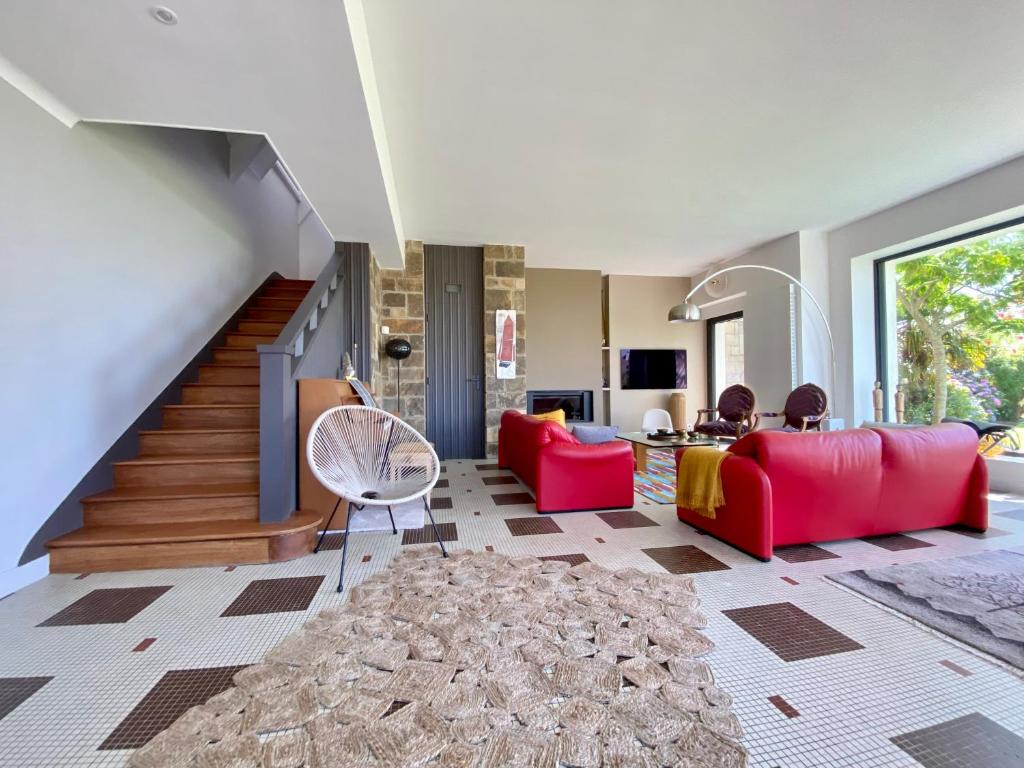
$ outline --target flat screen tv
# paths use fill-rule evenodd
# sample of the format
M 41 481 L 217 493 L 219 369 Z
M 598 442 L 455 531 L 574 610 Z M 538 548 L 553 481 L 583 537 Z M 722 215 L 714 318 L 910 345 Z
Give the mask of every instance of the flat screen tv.
M 687 389 L 687 365 L 686 350 L 657 349 L 620 349 L 621 375 L 621 389 Z

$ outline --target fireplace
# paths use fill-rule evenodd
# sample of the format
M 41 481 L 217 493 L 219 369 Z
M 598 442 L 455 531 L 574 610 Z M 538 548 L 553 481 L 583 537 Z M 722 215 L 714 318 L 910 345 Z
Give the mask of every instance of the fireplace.
M 527 414 L 544 413 L 560 409 L 564 410 L 567 422 L 589 422 L 593 420 L 593 392 L 589 390 L 535 390 L 527 392 Z

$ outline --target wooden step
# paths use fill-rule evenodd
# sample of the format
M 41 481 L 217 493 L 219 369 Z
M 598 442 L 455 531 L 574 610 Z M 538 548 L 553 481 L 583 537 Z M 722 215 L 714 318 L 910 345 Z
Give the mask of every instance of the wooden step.
M 315 284 L 315 280 L 304 280 L 284 278 L 276 278 L 269 283 L 268 287 L 301 289 L 308 290 Z
M 163 407 L 163 427 L 173 429 L 197 429 L 208 428 L 221 429 L 255 427 L 259 427 L 259 405 L 169 405 Z
M 258 452 L 259 440 L 259 428 L 238 428 L 236 429 L 170 429 L 148 430 L 140 431 L 140 456 L 254 453 Z
M 247 320 L 243 319 L 238 324 L 237 332 L 248 334 L 271 335 L 276 336 L 280 334 L 286 323 L 273 321 L 265 321 Z
M 301 305 L 301 300 L 297 299 L 265 297 L 261 296 L 256 298 L 250 306 L 254 308 L 285 310 L 293 313 Z
M 257 521 L 259 516 L 259 483 L 236 483 L 232 484 L 147 487 L 119 487 L 82 499 L 85 525 L 141 525 L 176 522 L 207 522 L 219 520 L 244 520 Z
M 48 542 L 51 573 L 96 572 L 155 568 L 277 562 L 296 558 L 311 551 L 321 515 L 298 511 L 285 522 L 270 524 L 239 520 L 131 525 L 87 526 Z
M 282 323 L 286 324 L 290 320 L 294 313 L 290 310 L 271 309 L 256 307 L 247 310 L 243 318 L 244 320 L 265 321 Z
M 247 349 L 236 347 L 215 347 L 213 351 L 213 360 L 214 364 L 227 363 L 250 365 L 258 366 L 259 362 L 258 358 L 258 354 L 255 349 Z
M 203 454 L 189 455 L 147 456 L 113 463 L 115 487 L 137 486 L 157 486 L 259 482 L 259 460 L 258 453 L 237 454 Z
M 249 349 L 255 350 L 257 345 L 268 344 L 273 344 L 277 338 L 276 334 L 270 335 L 266 335 L 235 333 L 227 333 L 225 344 L 230 347 Z
M 285 288 L 267 287 L 260 293 L 260 298 L 277 298 L 302 301 L 308 292 L 308 288 Z
M 258 384 L 237 385 L 233 384 L 213 384 L 200 383 L 182 385 L 182 404 L 259 404 L 259 388 Z
M 245 384 L 254 385 L 259 384 L 259 365 L 224 363 L 200 365 L 198 383 L 203 384 Z

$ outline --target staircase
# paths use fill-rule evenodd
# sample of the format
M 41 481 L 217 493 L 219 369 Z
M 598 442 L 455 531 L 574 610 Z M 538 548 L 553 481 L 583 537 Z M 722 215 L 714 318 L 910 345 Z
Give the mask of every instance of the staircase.
M 251 301 L 237 327 L 226 335 L 225 346 L 214 348 L 212 362 L 200 366 L 198 381 L 183 386 L 180 404 L 163 406 L 163 428 L 139 433 L 139 456 L 113 464 L 114 488 L 83 499 L 84 527 L 48 542 L 51 572 L 93 572 L 188 566 L 271 562 L 293 558 L 311 550 L 319 514 L 297 512 L 284 522 L 261 525 L 259 521 L 259 364 L 256 345 L 273 343 L 312 285 L 312 281 L 276 279 Z

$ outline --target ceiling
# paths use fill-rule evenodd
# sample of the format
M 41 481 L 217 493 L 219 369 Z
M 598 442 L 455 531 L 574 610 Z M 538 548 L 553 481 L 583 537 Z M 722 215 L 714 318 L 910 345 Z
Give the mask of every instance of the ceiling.
M 400 265 L 404 249 L 398 205 L 394 199 L 382 125 L 375 136 L 374 113 L 376 95 L 359 58 L 366 31 L 361 28 L 360 3 L 329 0 L 286 2 L 275 0 L 161 0 L 179 15 L 176 26 L 161 25 L 149 13 L 155 3 L 144 0 L 9 0 L 0 7 L 0 55 L 82 119 L 259 133 L 266 135 L 335 239 L 370 243 L 383 264 Z
M 1024 49 L 1018 44 L 1024 6 L 1019 0 L 830 0 L 647 0 L 631 3 L 603 0 L 522 0 L 518 2 L 373 0 L 366 3 L 367 26 L 406 236 L 435 243 L 523 243 L 530 266 L 599 268 L 614 273 L 686 274 L 762 242 L 802 229 L 831 228 L 1024 153 Z
M 772 0 L 646 0 L 630 4 L 613 0 L 343 0 L 164 0 L 180 17 L 172 28 L 154 22 L 146 0 L 11 0 L 0 11 L 0 55 L 81 118 L 265 133 L 336 240 L 368 241 L 385 266 L 400 262 L 403 238 L 450 244 L 511 243 L 525 245 L 530 266 L 593 268 L 615 273 L 684 275 L 787 233 L 839 225 L 1024 153 L 1024 49 L 1018 44 L 1024 6 L 1019 0 Z

